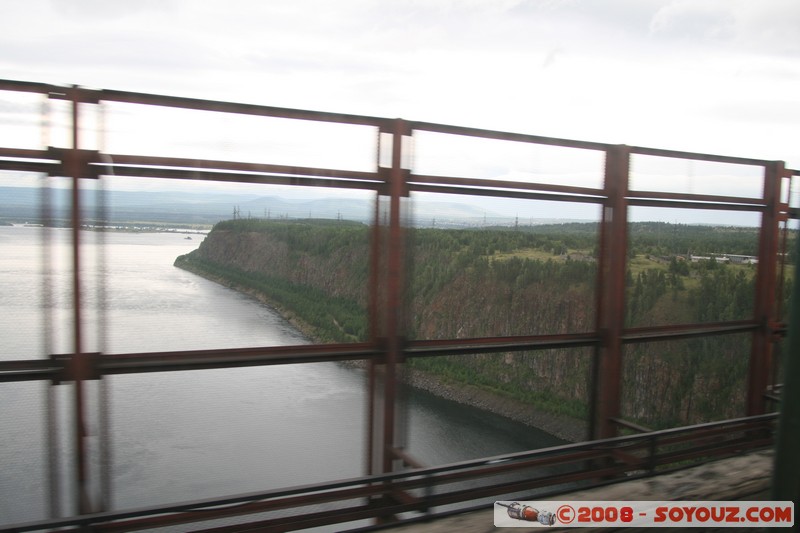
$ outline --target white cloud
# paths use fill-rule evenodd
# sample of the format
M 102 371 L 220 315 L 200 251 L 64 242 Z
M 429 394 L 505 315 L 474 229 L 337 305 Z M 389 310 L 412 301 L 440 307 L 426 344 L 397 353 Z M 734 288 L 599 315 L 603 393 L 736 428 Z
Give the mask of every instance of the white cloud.
M 739 0 L 674 0 L 662 6 L 654 16 L 651 23 L 651 32 L 661 37 L 692 41 L 711 42 L 725 46 L 732 46 L 738 49 L 769 54 L 800 54 L 800 36 L 796 30 L 800 21 L 800 3 L 793 0 L 765 0 L 761 1 Z
M 800 167 L 797 121 L 792 113 L 800 106 L 800 69 L 795 58 L 800 51 L 800 3 L 793 0 L 557 0 L 325 1 L 173 0 L 166 2 L 8 0 L 0 23 L 0 71 L 4 77 L 315 109 L 435 121 L 562 137 L 789 160 L 790 166 Z
M 59 17 L 81 21 L 101 19 L 114 19 L 136 15 L 150 11 L 160 11 L 171 4 L 171 0 L 139 0 L 132 2 L 113 0 L 72 0 L 68 2 L 57 0 L 49 0 L 48 4 Z
M 731 9 L 732 3 L 725 0 L 712 0 L 703 2 L 680 0 L 675 0 L 661 7 L 653 18 L 650 25 L 651 32 L 655 35 L 670 38 L 693 40 L 715 40 L 730 39 L 734 34 L 735 17 Z

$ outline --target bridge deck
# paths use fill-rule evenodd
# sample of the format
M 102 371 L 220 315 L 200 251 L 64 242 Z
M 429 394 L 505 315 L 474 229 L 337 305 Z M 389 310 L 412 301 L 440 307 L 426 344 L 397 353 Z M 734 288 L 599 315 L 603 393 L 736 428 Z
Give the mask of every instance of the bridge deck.
M 597 500 L 757 500 L 768 500 L 773 466 L 773 454 L 770 449 L 712 462 L 672 473 L 648 478 L 616 483 L 608 486 L 568 493 L 549 499 L 586 501 Z M 493 526 L 493 509 L 486 509 L 426 522 L 388 527 L 384 530 L 396 533 L 442 533 L 456 531 L 464 533 L 483 533 L 502 530 Z M 542 531 L 541 527 L 513 528 L 514 533 Z M 548 528 L 548 531 L 577 531 L 573 528 Z M 640 528 L 624 528 L 621 532 L 632 533 Z M 601 529 L 579 528 L 580 532 L 597 531 Z M 748 528 L 741 531 L 755 532 L 760 528 Z M 731 532 L 739 529 L 724 528 L 724 531 Z

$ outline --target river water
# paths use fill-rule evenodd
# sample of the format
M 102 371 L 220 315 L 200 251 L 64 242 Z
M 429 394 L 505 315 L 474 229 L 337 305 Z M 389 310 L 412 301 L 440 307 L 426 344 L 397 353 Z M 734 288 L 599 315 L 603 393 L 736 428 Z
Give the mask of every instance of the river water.
M 312 364 L 123 375 L 103 378 L 106 396 L 100 397 L 97 382 L 88 386 L 95 408 L 89 422 L 89 448 L 94 451 L 101 436 L 97 421 L 97 402 L 106 401 L 110 422 L 112 509 L 160 504 L 360 476 L 364 474 L 365 454 L 366 382 L 363 371 L 330 363 Z M 175 258 L 196 248 L 204 236 L 173 233 L 81 232 L 85 284 L 81 295 L 86 308 L 85 349 L 112 353 L 299 344 L 309 342 L 274 311 L 256 300 L 172 266 Z M 72 351 L 70 230 L 0 226 L 0 360 L 31 359 Z M 56 439 L 62 482 L 61 512 L 72 515 L 71 491 L 64 479 L 69 479 L 72 436 L 69 423 L 71 384 L 51 386 L 47 382 L 0 383 L 0 525 L 48 517 L 47 396 L 53 394 L 58 432 Z M 505 418 L 414 390 L 409 393 L 407 450 L 425 464 L 433 465 L 559 444 L 556 438 Z

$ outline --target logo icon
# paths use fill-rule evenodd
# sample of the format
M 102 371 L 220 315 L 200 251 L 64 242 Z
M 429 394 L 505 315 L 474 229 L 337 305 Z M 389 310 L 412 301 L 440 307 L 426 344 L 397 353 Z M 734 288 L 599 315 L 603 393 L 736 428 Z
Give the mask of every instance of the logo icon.
M 543 525 L 553 526 L 557 518 L 552 512 L 540 510 L 530 506 L 522 505 L 518 502 L 508 503 L 497 501 L 495 504 L 506 508 L 509 517 L 518 520 L 532 522 L 537 522 Z

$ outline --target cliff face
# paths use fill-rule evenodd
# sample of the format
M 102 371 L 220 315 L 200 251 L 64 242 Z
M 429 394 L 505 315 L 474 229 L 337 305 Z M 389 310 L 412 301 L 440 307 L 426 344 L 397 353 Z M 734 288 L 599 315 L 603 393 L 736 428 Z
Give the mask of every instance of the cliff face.
M 582 235 L 574 226 L 560 234 L 558 228 L 525 233 L 505 229 L 474 231 L 424 229 L 411 231 L 409 249 L 411 254 L 408 301 L 408 337 L 415 339 L 463 338 L 593 331 L 596 267 L 590 255 L 596 229 L 588 224 Z M 219 223 L 195 252 L 179 258 L 175 264 L 260 295 L 303 325 L 318 342 L 345 342 L 366 340 L 369 329 L 367 302 L 370 229 L 360 223 L 238 220 Z M 740 335 L 628 346 L 625 351 L 623 366 L 623 416 L 655 428 L 742 415 L 748 344 Z M 422 358 L 412 361 L 411 366 L 445 380 L 486 390 L 554 412 L 585 419 L 591 380 L 592 348 Z M 653 262 L 629 275 L 629 324 L 640 325 L 741 318 L 753 306 L 747 290 L 752 278 L 743 270 L 706 267 L 673 272 L 664 264 Z
M 368 228 L 361 224 L 343 222 L 326 228 L 317 223 L 292 223 L 284 221 L 263 221 L 247 219 L 223 222 L 216 225 L 196 251 L 176 259 L 176 265 L 238 289 L 246 291 L 271 304 L 304 332 L 319 342 L 351 342 L 365 339 L 367 335 L 366 307 L 367 303 Z
M 305 240 L 290 231 L 263 232 L 253 231 L 217 230 L 210 232 L 197 251 L 199 257 L 216 264 L 234 268 L 250 273 L 267 273 L 271 276 L 284 279 L 294 284 L 314 287 L 334 297 L 344 297 L 352 299 L 360 305 L 366 306 L 367 296 L 364 280 L 367 264 L 365 259 L 368 253 L 366 228 L 350 228 L 332 242 L 325 239 L 325 235 L 308 235 Z

